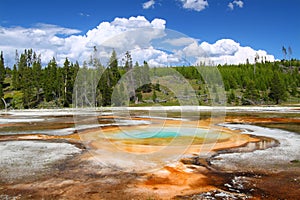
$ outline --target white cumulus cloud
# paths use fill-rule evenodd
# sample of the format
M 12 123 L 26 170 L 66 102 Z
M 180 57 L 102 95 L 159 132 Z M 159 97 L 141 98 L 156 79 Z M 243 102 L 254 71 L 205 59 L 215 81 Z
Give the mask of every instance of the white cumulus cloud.
M 157 49 L 152 46 L 149 47 L 144 49 L 140 48 L 136 48 L 130 51 L 133 58 L 135 58 L 135 61 L 139 62 L 140 64 L 144 62 L 142 61 L 147 61 L 149 65 L 149 66 L 153 67 L 154 66 L 168 66 L 176 64 L 181 62 L 181 58 L 178 56 L 173 54 L 169 54 L 166 52 L 162 50 Z
M 269 61 L 275 61 L 275 57 L 273 55 L 269 55 L 266 51 L 262 50 L 255 50 L 250 47 L 246 46 L 242 46 L 238 43 L 231 39 L 221 39 L 212 44 L 205 42 L 200 43 L 202 44 L 193 43 L 186 47 L 180 52 L 178 52 L 181 56 L 192 57 L 196 58 L 196 61 L 192 64 L 197 64 L 205 62 L 207 64 L 237 64 L 246 63 L 247 59 L 250 63 L 254 63 L 256 54 L 257 54 L 263 59 Z
M 47 24 L 39 24 L 32 28 L 16 27 L 10 28 L 0 27 L 0 48 L 4 53 L 6 65 L 13 66 L 15 59 L 15 52 L 17 49 L 20 54 L 26 49 L 32 48 L 32 49 L 43 56 L 41 58 L 43 63 L 47 63 L 54 56 L 60 64 L 64 61 L 66 57 L 73 61 L 77 60 L 81 63 L 89 58 L 92 53 L 94 45 L 95 46 L 107 45 L 112 47 L 110 51 L 115 47 L 119 48 L 122 50 L 129 49 L 136 46 L 140 46 L 144 48 L 150 46 L 149 41 L 154 38 L 161 37 L 165 28 L 166 21 L 162 19 L 155 19 L 149 22 L 144 16 L 136 16 L 138 17 L 122 18 L 116 18 L 111 22 L 102 22 L 96 27 L 90 30 L 85 34 L 81 35 L 79 30 L 66 28 Z M 134 31 L 138 28 L 145 31 Z M 154 29 L 151 31 L 146 31 L 148 28 Z
M 79 34 L 80 32 L 79 30 L 60 27 L 55 25 L 43 24 L 37 24 L 36 26 L 31 28 L 17 27 L 5 28 L 7 27 L 0 27 L 0 50 L 4 51 L 5 60 L 6 64 L 10 66 L 14 65 L 15 55 L 15 51 L 18 50 L 20 54 L 24 49 L 28 49 L 32 48 L 38 53 L 42 54 L 44 62 L 47 58 L 48 61 L 53 57 L 60 53 L 65 48 L 66 42 L 65 37 L 72 37 L 73 34 Z
M 217 41 L 213 44 L 210 44 L 206 42 L 202 42 L 200 46 L 209 56 L 216 57 L 224 55 L 229 55 L 233 56 L 238 50 L 239 48 L 239 44 L 234 41 L 230 39 L 222 39 Z
M 165 43 L 172 44 L 170 45 L 177 46 L 185 46 L 190 44 L 196 41 L 197 40 L 187 37 L 181 37 L 179 38 L 171 39 L 167 39 L 163 42 Z
M 155 1 L 154 0 L 150 0 L 144 3 L 143 4 L 143 9 L 146 9 L 153 8 L 155 4 Z
M 241 8 L 243 8 L 244 2 L 240 0 L 234 0 L 234 2 L 232 3 L 237 4 L 235 5 Z
M 183 8 L 191 10 L 194 10 L 199 12 L 203 10 L 207 7 L 208 7 L 209 4 L 208 4 L 207 0 L 180 0 L 182 4 Z
M 234 8 L 234 5 L 231 1 L 228 5 L 228 6 L 230 9 L 231 10 L 235 9 Z
M 247 59 L 253 64 L 256 53 L 257 55 L 270 61 L 275 61 L 274 56 L 270 55 L 264 50 L 255 50 L 251 47 L 243 46 L 231 39 L 221 39 L 212 44 L 204 41 L 200 42 L 196 39 L 190 38 L 184 35 L 174 31 L 168 36 L 168 32 L 165 20 L 156 18 L 151 21 L 142 16 L 126 18 L 116 18 L 111 22 L 102 22 L 96 27 L 83 34 L 78 30 L 45 24 L 39 24 L 31 28 L 17 27 L 0 27 L 0 50 L 4 52 L 5 64 L 12 67 L 15 61 L 15 51 L 18 50 L 19 54 L 30 48 L 40 54 L 43 64 L 47 64 L 54 56 L 60 65 L 63 63 L 66 57 L 73 62 L 78 61 L 82 64 L 84 61 L 88 61 L 93 52 L 95 45 L 98 50 L 98 55 L 102 64 L 106 65 L 111 53 L 112 49 L 116 49 L 120 61 L 126 51 L 130 51 L 134 62 L 137 61 L 141 64 L 145 59 L 151 66 L 156 66 L 175 65 L 183 62 L 181 60 L 187 60 L 192 64 L 198 64 L 200 61 L 207 60 L 216 64 L 234 64 L 245 63 Z M 174 37 L 176 32 L 178 37 Z
M 230 10 L 234 10 L 235 5 L 236 6 L 240 8 L 243 8 L 244 4 L 245 3 L 241 0 L 234 0 L 234 1 L 229 3 L 228 6 Z

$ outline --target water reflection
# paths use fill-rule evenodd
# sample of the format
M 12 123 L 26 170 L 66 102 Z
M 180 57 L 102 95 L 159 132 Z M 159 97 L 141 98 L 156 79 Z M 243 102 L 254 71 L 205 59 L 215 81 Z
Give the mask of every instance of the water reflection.
M 259 141 L 257 142 L 251 142 L 246 144 L 245 146 L 233 149 L 227 151 L 236 152 L 251 152 L 257 150 L 262 150 L 274 147 L 279 145 L 279 141 L 276 140 L 272 138 L 265 137 L 261 137 L 251 136 L 259 139 Z

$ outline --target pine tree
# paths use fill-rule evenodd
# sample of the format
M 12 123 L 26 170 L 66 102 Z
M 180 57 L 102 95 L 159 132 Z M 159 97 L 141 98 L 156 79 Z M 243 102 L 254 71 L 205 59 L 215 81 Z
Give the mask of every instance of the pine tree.
M 282 101 L 286 100 L 286 88 L 282 78 L 280 77 L 278 72 L 275 72 L 271 82 L 271 84 L 269 96 L 276 104 L 278 104 Z
M 140 88 L 142 85 L 142 72 L 141 68 L 138 63 L 139 62 L 136 62 L 134 67 L 133 70 L 133 76 L 135 84 L 136 91 L 139 90 L 140 92 Z
M 57 75 L 58 67 L 55 58 L 52 58 L 52 59 L 48 64 L 44 70 L 43 77 L 43 89 L 45 97 L 45 100 L 48 102 L 53 100 L 56 99 L 57 95 L 58 82 L 57 77 L 58 77 Z
M 3 88 L 3 84 L 5 76 L 5 71 L 4 62 L 3 53 L 1 50 L 0 61 L 0 108 L 4 108 L 4 104 L 2 99 L 4 96 Z
M 19 87 L 19 76 L 18 78 L 19 74 L 18 69 L 17 70 L 17 66 L 15 63 L 13 67 L 12 78 L 12 85 L 15 90 L 17 90 Z
M 2 83 L 0 83 L 0 109 L 3 109 L 5 106 L 3 101 L 4 99 L 4 97 L 3 99 L 4 95 Z
M 290 68 L 291 66 L 291 59 L 292 53 L 292 49 L 289 45 L 288 49 L 289 57 L 290 62 L 289 63 Z
M 111 98 L 112 90 L 109 73 L 109 70 L 106 70 L 103 75 L 104 76 L 103 79 L 104 85 L 102 94 L 103 98 L 102 103 L 103 106 L 107 106 L 111 105 Z
M 250 80 L 247 85 L 246 89 L 243 96 L 245 101 L 243 102 L 247 101 L 249 105 L 250 104 L 256 104 L 258 103 L 256 102 L 260 100 L 260 96 L 259 92 L 256 88 L 255 82 L 252 80 Z
M 152 90 L 150 76 L 150 69 L 148 64 L 145 60 L 144 63 L 144 64 L 141 70 L 141 78 L 142 84 L 141 82 L 142 87 L 142 91 L 146 93 L 151 92 Z
M 125 54 L 125 59 L 124 57 L 125 62 L 125 66 L 124 67 L 127 73 L 127 85 L 130 98 L 131 101 L 134 101 L 136 98 L 135 88 L 137 90 L 134 76 L 134 72 L 130 70 L 134 69 L 133 68 L 132 58 L 130 53 L 128 50 Z
M 284 56 L 284 60 L 286 60 L 287 51 L 285 47 L 283 45 L 282 47 L 282 52 Z
M 229 94 L 227 99 L 227 103 L 230 104 L 233 102 L 235 102 L 236 98 L 236 96 L 234 92 L 234 90 L 230 90 L 230 94 Z
M 3 53 L 1 50 L 0 59 L 0 83 L 3 83 L 5 76 L 5 71 L 4 62 Z
M 120 79 L 121 77 L 118 67 L 118 64 L 117 55 L 114 49 L 112 52 L 111 58 L 110 56 L 109 67 L 111 72 L 111 76 L 112 86 L 115 86 Z
M 30 50 L 26 50 L 25 48 L 24 53 L 21 54 L 20 59 L 18 63 L 19 78 L 20 88 L 23 94 L 23 104 L 24 108 L 30 108 L 33 106 L 32 103 L 34 95 L 33 88 L 33 78 L 32 80 L 33 75 L 32 71 L 33 57 L 33 52 L 30 48 Z
M 72 96 L 71 94 L 72 102 L 73 104 L 77 103 L 76 100 L 75 101 L 74 98 L 78 98 L 77 97 L 76 95 L 74 97 L 73 94 L 79 94 L 76 92 L 78 92 L 76 86 L 77 83 L 76 82 L 77 77 L 80 67 L 78 61 L 76 61 L 72 68 L 71 82 L 72 82 L 73 87 Z M 74 100 L 74 101 L 73 103 L 73 99 Z
M 71 66 L 72 66 L 68 59 L 66 57 L 64 64 L 62 72 L 63 80 L 63 89 L 62 93 L 63 99 L 63 106 L 65 107 L 69 107 L 70 103 L 71 105 L 72 99 L 73 86 L 72 79 L 72 71 Z
M 42 73 L 42 69 L 40 56 L 37 56 L 35 52 L 33 55 L 33 57 L 34 61 L 32 66 L 33 76 L 33 82 L 35 93 L 36 99 L 36 103 L 39 103 L 40 99 L 40 90 L 42 86 L 41 79 Z
M 127 72 L 132 69 L 133 66 L 132 59 L 131 55 L 129 51 L 128 50 L 125 54 L 125 59 L 124 57 L 125 62 L 125 66 L 124 67 L 126 71 Z

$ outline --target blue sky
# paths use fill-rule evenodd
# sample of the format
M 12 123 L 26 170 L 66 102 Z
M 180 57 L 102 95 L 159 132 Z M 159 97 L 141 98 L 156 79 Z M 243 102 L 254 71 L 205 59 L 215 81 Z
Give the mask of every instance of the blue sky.
M 222 39 L 230 39 L 237 43 L 242 47 L 251 47 L 254 51 L 264 50 L 267 55 L 272 55 L 277 59 L 283 58 L 281 49 L 283 45 L 287 47 L 290 45 L 293 51 L 292 57 L 300 59 L 300 1 L 294 0 L 196 0 L 197 4 L 193 4 L 191 0 L 149 0 L 106 0 L 61 0 L 41 1 L 29 0 L 25 1 L 19 0 L 1 0 L 0 24 L 0 28 L 13 32 L 17 27 L 21 27 L 23 31 L 31 28 L 42 29 L 41 25 L 49 24 L 70 30 L 66 35 L 64 31 L 54 34 L 62 39 L 74 35 L 84 36 L 89 30 L 93 30 L 102 22 L 113 22 L 116 17 L 128 19 L 132 17 L 142 16 L 150 22 L 154 19 L 161 19 L 165 20 L 165 28 L 175 30 L 193 38 L 198 39 L 199 45 L 204 41 L 211 45 Z M 8 61 L 11 58 L 7 51 L 10 51 L 8 47 L 17 49 L 28 48 L 32 47 L 24 41 L 20 41 L 20 45 L 15 46 L 5 42 L 6 35 L 2 34 L 0 45 L 0 50 L 6 51 Z M 41 46 L 35 45 L 32 48 L 40 48 L 43 53 L 47 48 L 45 43 Z M 142 4 L 147 2 L 153 5 L 146 9 Z

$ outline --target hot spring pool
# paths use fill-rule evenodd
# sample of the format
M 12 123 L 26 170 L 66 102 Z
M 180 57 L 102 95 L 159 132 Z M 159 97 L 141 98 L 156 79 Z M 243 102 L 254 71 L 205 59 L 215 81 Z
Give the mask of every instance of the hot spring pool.
M 226 134 L 218 134 L 220 133 L 210 131 L 206 129 L 197 128 L 177 127 L 165 127 L 161 128 L 156 128 L 134 129 L 122 129 L 119 131 L 112 133 L 104 133 L 103 136 L 109 139 L 114 139 L 119 140 L 126 139 L 124 140 L 132 139 L 130 140 L 149 139 L 169 139 L 181 137 L 189 138 L 208 139 L 223 139 L 228 137 L 228 135 Z

